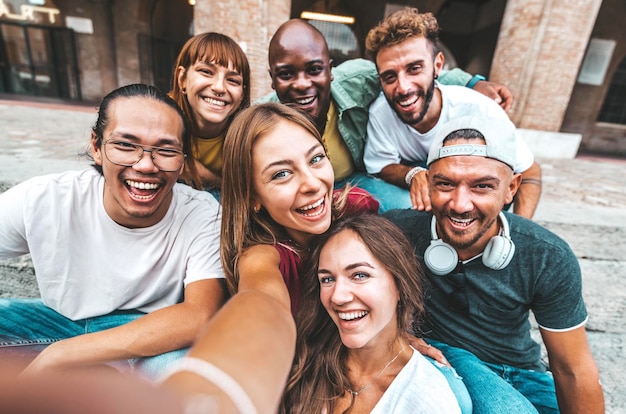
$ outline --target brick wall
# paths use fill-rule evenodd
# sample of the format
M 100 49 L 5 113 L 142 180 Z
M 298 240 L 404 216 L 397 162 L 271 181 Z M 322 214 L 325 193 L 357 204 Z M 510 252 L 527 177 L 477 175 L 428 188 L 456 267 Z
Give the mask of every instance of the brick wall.
M 194 27 L 195 33 L 214 31 L 223 33 L 233 38 L 242 46 L 249 60 L 251 68 L 251 92 L 253 101 L 271 91 L 270 80 L 267 70 L 267 52 L 270 39 L 278 26 L 290 17 L 291 4 L 290 0 L 198 0 L 194 12 Z
M 562 127 L 562 131 L 580 133 L 584 136 L 581 145 L 581 151 L 586 152 L 609 154 L 615 156 L 626 157 L 626 125 L 603 123 L 597 122 L 600 112 L 614 76 L 621 61 L 626 59 L 626 31 L 623 26 L 626 21 L 626 2 L 622 0 L 604 0 L 591 36 L 593 38 L 615 40 L 616 45 L 602 85 L 576 84 L 570 100 L 569 106 Z
M 511 114 L 514 121 L 519 127 L 551 131 L 559 131 L 566 111 L 591 31 L 595 22 L 602 0 L 508 0 L 491 71 L 491 79 L 505 83 L 510 87 L 517 99 Z
M 69 16 L 91 19 L 93 26 L 93 34 L 76 33 L 76 54 L 80 75 L 82 99 L 86 101 L 98 101 L 108 92 L 118 87 L 115 44 L 112 33 L 111 14 L 109 3 L 105 2 L 85 2 L 81 0 L 64 0 L 58 2 L 58 6 L 62 12 L 62 18 Z
M 113 2 L 111 8 L 112 11 L 114 38 L 116 48 L 117 70 L 118 82 L 119 86 L 141 82 L 140 70 L 138 40 L 138 34 L 150 34 L 150 17 L 142 6 L 142 0 L 127 0 L 123 2 Z

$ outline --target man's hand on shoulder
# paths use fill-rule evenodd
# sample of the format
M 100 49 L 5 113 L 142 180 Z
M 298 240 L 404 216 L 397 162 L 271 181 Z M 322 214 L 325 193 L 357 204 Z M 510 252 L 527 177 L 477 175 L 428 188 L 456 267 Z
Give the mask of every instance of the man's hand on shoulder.
M 446 366 L 451 366 L 441 351 L 427 343 L 423 338 L 419 338 L 409 334 L 409 344 L 415 349 L 423 355 L 427 356 Z
M 507 112 L 511 109 L 513 102 L 513 96 L 511 92 L 506 85 L 489 81 L 483 80 L 478 82 L 471 88 L 477 91 L 494 100 Z

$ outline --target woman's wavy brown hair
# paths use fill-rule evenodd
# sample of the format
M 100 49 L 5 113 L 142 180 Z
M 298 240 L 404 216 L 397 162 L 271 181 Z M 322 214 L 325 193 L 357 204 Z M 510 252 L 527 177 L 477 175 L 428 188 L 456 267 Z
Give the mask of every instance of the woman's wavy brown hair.
M 321 303 L 318 276 L 319 257 L 322 249 L 331 238 L 344 231 L 352 231 L 393 276 L 400 297 L 397 309 L 398 336 L 403 336 L 412 333 L 412 324 L 420 320 L 424 311 L 423 289 L 424 273 L 414 253 L 412 246 L 399 228 L 383 217 L 369 214 L 350 215 L 335 222 L 328 231 L 315 240 L 316 247 L 310 257 L 309 272 L 301 279 L 304 289 L 302 305 L 296 319 L 298 331 L 296 356 L 281 408 L 281 413 L 312 413 L 333 412 L 335 401 L 349 389 L 355 388 L 348 378 L 346 365 L 347 349 L 342 343 L 336 326 Z

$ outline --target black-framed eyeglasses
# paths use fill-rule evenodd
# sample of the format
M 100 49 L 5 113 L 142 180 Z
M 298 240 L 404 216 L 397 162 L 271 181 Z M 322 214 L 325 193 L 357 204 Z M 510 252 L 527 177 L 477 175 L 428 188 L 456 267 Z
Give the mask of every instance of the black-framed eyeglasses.
M 448 305 L 453 311 L 465 313 L 469 310 L 469 304 L 466 291 L 466 281 L 464 269 L 461 263 L 453 272 L 442 277 L 453 287 L 453 290 L 447 293 Z
M 105 155 L 109 161 L 117 165 L 130 167 L 136 164 L 142 159 L 144 152 L 149 152 L 153 163 L 160 170 L 164 172 L 169 172 L 178 171 L 183 165 L 186 155 L 182 151 L 175 148 L 161 147 L 141 145 L 118 139 L 110 139 L 103 143 Z

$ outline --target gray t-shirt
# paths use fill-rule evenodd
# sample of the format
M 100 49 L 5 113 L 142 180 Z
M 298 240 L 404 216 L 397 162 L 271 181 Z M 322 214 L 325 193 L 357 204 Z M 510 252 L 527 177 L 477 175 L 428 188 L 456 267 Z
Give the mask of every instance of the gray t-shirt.
M 445 277 L 433 275 L 424 266 L 429 282 L 426 292 L 426 305 L 427 315 L 421 328 L 425 336 L 470 351 L 483 361 L 506 364 L 527 369 L 546 370 L 540 360 L 540 347 L 530 336 L 529 310 L 532 310 L 539 325 L 549 330 L 569 330 L 584 324 L 587 318 L 587 312 L 583 301 L 581 273 L 577 259 L 565 241 L 546 229 L 531 221 L 505 212 L 516 249 L 510 264 L 502 270 L 488 269 L 479 257 L 464 265 L 465 277 L 465 287 L 469 304 L 469 312 L 457 312 L 450 308 L 447 293 L 453 289 Z M 430 227 L 432 214 L 421 213 L 413 210 L 395 210 L 384 214 L 403 230 L 413 245 L 418 256 L 422 257 L 431 240 Z

